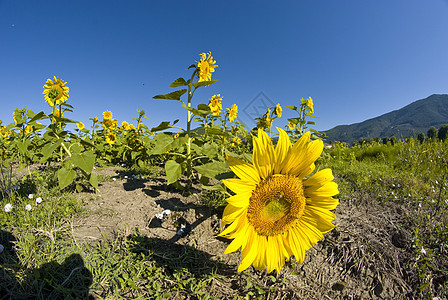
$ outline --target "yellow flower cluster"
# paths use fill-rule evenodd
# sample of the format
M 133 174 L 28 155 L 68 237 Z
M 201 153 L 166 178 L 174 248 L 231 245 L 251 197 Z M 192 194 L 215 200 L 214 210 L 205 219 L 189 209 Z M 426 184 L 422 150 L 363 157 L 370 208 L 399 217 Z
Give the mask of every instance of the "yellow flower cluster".
M 236 104 L 232 104 L 234 105 L 229 109 L 228 107 L 227 111 L 228 110 L 229 121 L 231 122 L 234 122 L 237 116 L 238 108 Z

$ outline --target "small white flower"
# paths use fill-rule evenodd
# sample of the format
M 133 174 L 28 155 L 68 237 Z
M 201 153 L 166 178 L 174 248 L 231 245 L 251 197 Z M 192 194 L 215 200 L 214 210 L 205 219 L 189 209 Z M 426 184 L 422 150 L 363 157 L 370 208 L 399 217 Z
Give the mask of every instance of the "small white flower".
M 33 194 L 29 194 L 28 197 L 29 199 L 33 199 Z
M 42 202 L 42 198 L 41 197 L 37 197 L 36 199 L 36 203 L 40 204 Z
M 30 211 L 31 211 L 32 208 L 30 204 L 28 204 L 25 206 L 25 210 Z
M 4 247 L 1 243 L 0 245 L 0 252 L 1 254 L 4 250 Z
M 124 163 L 120 166 L 125 167 L 126 165 Z
M 126 179 L 128 179 L 128 176 L 126 175 L 123 177 Z
M 9 212 L 12 210 L 13 206 L 9 203 L 5 205 L 4 210 L 4 211 L 8 213 Z
M 423 207 L 422 206 L 421 202 L 420 204 L 419 202 L 419 208 Z
M 96 170 L 96 167 L 94 165 L 93 169 Z
M 116 181 L 116 178 L 111 179 L 114 181 Z
M 425 255 L 426 255 L 427 252 L 426 251 L 423 247 L 422 245 L 421 253 Z

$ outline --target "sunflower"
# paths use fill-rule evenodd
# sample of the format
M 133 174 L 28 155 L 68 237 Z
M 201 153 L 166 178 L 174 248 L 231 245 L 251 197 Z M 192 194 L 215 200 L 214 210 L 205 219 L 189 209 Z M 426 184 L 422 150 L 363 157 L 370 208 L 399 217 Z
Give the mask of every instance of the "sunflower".
M 314 112 L 313 105 L 313 101 L 311 97 L 309 97 L 307 101 L 307 104 L 306 104 L 309 108 L 310 112 L 312 113 Z
M 27 125 L 25 128 L 25 134 L 28 134 L 33 132 L 34 130 L 33 131 L 33 126 L 31 125 Z
M 291 130 L 293 130 L 295 127 L 297 125 L 292 122 L 289 122 L 288 124 L 288 128 Z
M 76 124 L 78 129 L 81 130 L 85 128 L 85 125 L 81 122 L 77 122 Z
M 232 104 L 234 105 L 229 109 L 226 110 L 228 110 L 229 120 L 230 122 L 234 122 L 234 120 L 235 120 L 237 116 L 238 108 L 236 104 Z
M 227 161 L 231 169 L 239 178 L 222 180 L 224 184 L 237 194 L 227 199 L 228 204 L 223 213 L 222 225 L 228 225 L 219 235 L 233 240 L 224 252 L 226 254 L 241 249 L 242 260 L 237 271 L 242 271 L 252 265 L 259 270 L 267 269 L 268 274 L 274 270 L 280 271 L 284 264 L 293 255 L 300 264 L 304 259 L 305 252 L 323 238 L 323 234 L 336 227 L 331 223 L 336 217 L 331 211 L 339 204 L 338 200 L 331 197 L 338 194 L 337 184 L 332 181 L 334 177 L 330 169 L 324 169 L 307 178 L 313 172 L 315 167 L 314 162 L 320 155 L 323 149 L 323 142 L 319 140 L 310 141 L 310 132 L 306 133 L 292 146 L 287 134 L 284 130 L 278 129 L 280 133 L 279 140 L 275 149 L 270 138 L 263 130 L 258 129 L 258 137 L 253 137 L 253 164 L 228 156 Z
M 220 94 L 212 96 L 209 100 L 209 106 L 214 116 L 216 116 L 220 114 L 222 109 L 221 100 L 222 102 L 223 97 L 220 96 Z
M 111 132 L 107 134 L 106 137 L 106 141 L 107 143 L 112 145 L 113 144 L 116 142 L 116 135 L 113 133 Z
M 277 103 L 276 109 L 275 107 L 275 112 L 278 117 L 281 117 L 282 115 L 282 108 L 279 103 L 278 105 Z
M 112 112 L 110 111 L 104 111 L 103 114 L 103 118 L 104 120 L 108 120 L 112 118 Z
M 211 77 L 212 73 L 216 70 L 213 70 L 219 65 L 215 65 L 216 61 L 214 61 L 210 51 L 208 54 L 208 57 L 206 53 L 204 53 L 200 54 L 201 58 L 197 65 L 198 73 L 198 80 L 199 82 L 206 81 L 211 81 Z
M 46 83 L 43 87 L 44 89 L 43 93 L 45 96 L 45 101 L 52 107 L 56 104 L 58 105 L 67 101 L 69 97 L 68 93 L 69 91 L 69 87 L 65 86 L 67 82 L 63 82 L 65 81 L 59 79 L 58 77 L 54 76 L 53 80 L 49 79 L 47 79 Z
M 120 129 L 123 129 L 124 130 L 128 128 L 129 124 L 125 121 L 123 121 L 120 127 Z
M 117 119 L 104 119 L 103 122 L 102 121 L 104 127 L 110 130 L 115 130 L 117 127 Z

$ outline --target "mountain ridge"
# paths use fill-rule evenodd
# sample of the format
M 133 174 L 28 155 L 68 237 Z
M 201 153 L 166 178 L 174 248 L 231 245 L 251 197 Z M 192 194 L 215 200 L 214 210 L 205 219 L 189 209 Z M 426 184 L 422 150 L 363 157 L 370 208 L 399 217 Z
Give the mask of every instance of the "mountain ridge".
M 327 141 L 337 141 L 349 143 L 362 139 L 380 137 L 389 137 L 393 136 L 404 139 L 415 135 L 420 132 L 426 133 L 428 129 L 432 126 L 437 128 L 444 124 L 448 124 L 448 94 L 434 94 L 426 98 L 415 101 L 401 108 L 361 122 L 348 125 L 340 125 L 326 131 Z

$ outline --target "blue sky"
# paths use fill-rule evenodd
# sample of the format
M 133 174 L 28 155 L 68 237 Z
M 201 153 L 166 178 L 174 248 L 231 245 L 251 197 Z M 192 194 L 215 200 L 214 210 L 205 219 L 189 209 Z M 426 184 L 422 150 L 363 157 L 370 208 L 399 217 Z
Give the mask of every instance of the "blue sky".
M 173 91 L 168 85 L 178 77 L 188 78 L 191 72 L 185 68 L 199 60 L 199 53 L 211 51 L 219 66 L 212 77 L 219 80 L 214 86 L 200 89 L 195 95 L 194 104 L 206 103 L 213 94 L 220 93 L 223 97 L 223 107 L 229 107 L 235 102 L 239 107 L 239 117 L 249 128 L 254 125 L 242 112 L 261 91 L 275 104 L 296 105 L 302 97 L 313 97 L 317 119 L 315 129 L 326 130 L 338 125 L 356 123 L 402 107 L 416 100 L 435 94 L 448 93 L 448 0 L 416 0 L 236 1 L 151 1 L 147 0 L 111 1 L 68 1 L 0 0 L 0 118 L 5 123 L 12 122 L 12 110 L 26 106 L 36 112 L 43 111 L 49 113 L 49 107 L 44 101 L 42 90 L 45 80 L 55 75 L 68 82 L 70 93 L 69 103 L 75 107 L 75 111 L 66 117 L 87 123 L 89 118 L 101 115 L 104 110 L 111 110 L 119 122 L 137 116 L 137 108 L 144 110 L 149 118 L 145 123 L 150 127 L 156 126 L 162 121 L 178 119 L 185 120 L 185 112 L 176 101 L 153 100 L 152 96 Z M 295 116 L 292 111 L 284 109 L 284 115 L 275 125 L 284 126 L 287 122 L 286 118 Z

